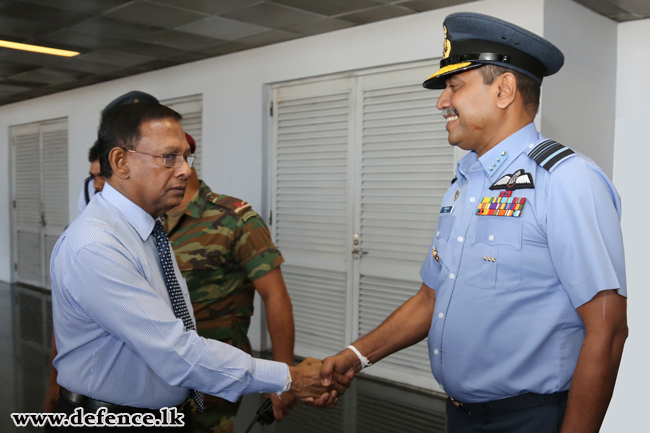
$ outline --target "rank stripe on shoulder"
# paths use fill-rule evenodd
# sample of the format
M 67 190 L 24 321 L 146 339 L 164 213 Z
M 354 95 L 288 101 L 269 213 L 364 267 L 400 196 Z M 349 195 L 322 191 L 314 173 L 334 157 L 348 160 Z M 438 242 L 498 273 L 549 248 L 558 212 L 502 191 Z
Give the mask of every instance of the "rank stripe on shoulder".
M 571 155 L 575 154 L 575 152 L 569 148 L 553 140 L 547 140 L 537 145 L 529 154 L 528 156 L 549 172 L 560 162 Z

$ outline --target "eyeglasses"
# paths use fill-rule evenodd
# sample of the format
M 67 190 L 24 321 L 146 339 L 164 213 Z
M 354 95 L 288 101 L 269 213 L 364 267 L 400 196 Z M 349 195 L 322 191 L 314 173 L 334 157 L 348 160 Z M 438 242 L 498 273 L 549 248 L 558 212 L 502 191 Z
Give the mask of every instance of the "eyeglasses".
M 150 156 L 163 158 L 164 165 L 169 168 L 177 168 L 181 166 L 184 159 L 186 160 L 189 167 L 192 168 L 196 159 L 196 154 L 190 154 L 186 156 L 182 154 L 174 153 L 162 154 L 164 155 L 150 153 L 134 150 L 128 149 L 124 149 L 129 152 L 134 153 L 138 153 L 148 155 Z

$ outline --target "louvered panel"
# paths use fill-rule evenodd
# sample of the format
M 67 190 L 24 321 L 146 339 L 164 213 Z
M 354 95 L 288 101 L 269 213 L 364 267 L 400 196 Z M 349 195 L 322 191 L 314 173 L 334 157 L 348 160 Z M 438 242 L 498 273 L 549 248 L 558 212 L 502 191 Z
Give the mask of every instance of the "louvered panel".
M 18 230 L 16 238 L 17 240 L 17 269 L 19 281 L 34 284 L 40 284 L 42 279 L 41 256 L 41 237 L 40 233 L 27 232 Z
M 379 399 L 376 394 L 368 394 L 360 392 L 358 397 L 356 426 L 355 433 L 392 433 L 396 432 L 409 433 L 446 433 L 446 416 L 444 411 L 437 412 L 429 408 L 422 408 L 393 399 Z
M 50 267 L 50 263 L 52 252 L 55 246 L 59 236 L 45 235 L 45 264 L 44 262 L 45 269 L 45 281 L 46 287 L 51 288 Z
M 202 117 L 203 112 L 202 99 L 202 94 L 183 97 L 159 101 L 164 105 L 168 106 L 183 116 L 181 122 L 182 128 L 196 140 L 196 149 L 195 153 L 197 157 L 194 165 L 200 179 L 202 176 Z
M 201 178 L 202 172 L 202 112 L 196 112 L 184 114 L 181 123 L 185 131 L 191 135 L 196 140 L 196 152 L 195 150 L 196 159 L 194 167 L 195 167 L 199 178 Z
M 277 105 L 276 150 L 276 171 L 275 180 L 276 202 L 275 219 L 276 223 L 275 240 L 281 250 L 309 251 L 313 253 L 346 254 L 347 218 L 347 199 L 348 177 L 347 171 L 349 123 L 349 92 L 335 94 L 279 101 Z
M 420 284 L 407 281 L 374 277 L 362 275 L 360 279 L 359 304 L 359 338 L 373 330 L 383 322 L 392 312 L 409 298 L 418 292 Z M 394 354 L 381 361 L 383 367 L 392 367 L 410 371 L 429 378 L 431 373 L 427 344 L 423 341 L 411 347 Z
M 43 156 L 42 162 L 43 180 L 43 198 L 46 226 L 63 230 L 69 222 L 68 215 L 68 190 L 64 186 L 68 185 L 68 134 L 66 129 L 55 131 L 43 132 L 42 135 L 43 144 L 42 148 Z
M 437 94 L 424 91 L 417 84 L 376 90 L 363 91 L 363 117 L 361 179 L 361 246 L 372 258 L 397 259 L 418 263 L 425 255 L 436 225 L 439 207 L 453 174 L 454 151 L 447 141 L 444 119 L 435 120 Z
M 283 265 L 283 275 L 292 300 L 296 333 L 296 353 L 302 356 L 311 356 L 314 350 L 337 353 L 345 344 L 346 274 L 288 265 Z
M 16 223 L 22 226 L 39 226 L 41 221 L 41 209 L 40 198 L 41 194 L 40 185 L 40 142 L 39 133 L 25 135 L 14 136 L 15 162 L 14 172 L 15 186 L 16 214 Z

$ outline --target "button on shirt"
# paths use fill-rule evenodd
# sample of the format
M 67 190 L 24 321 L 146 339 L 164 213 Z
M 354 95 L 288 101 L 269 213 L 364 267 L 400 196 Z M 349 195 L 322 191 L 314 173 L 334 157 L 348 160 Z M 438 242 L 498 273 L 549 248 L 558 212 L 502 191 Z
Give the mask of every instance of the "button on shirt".
M 59 384 L 69 390 L 95 399 L 116 404 L 153 409 L 178 405 L 188 398 L 188 389 L 195 389 L 233 401 L 245 393 L 283 391 L 289 369 L 286 364 L 257 359 L 224 343 L 199 337 L 196 331 L 185 331 L 182 320 L 176 318 L 172 310 L 152 232 L 156 220 L 106 183 L 103 191 L 94 198 L 80 217 L 71 224 L 58 241 L 53 252 L 51 264 L 53 315 L 58 354 L 54 361 Z M 172 255 L 175 272 L 188 308 L 192 312 L 186 284 Z
M 454 206 L 453 213 L 440 214 L 435 238 L 420 272 L 423 282 L 436 291 L 436 304 L 428 340 L 432 370 L 435 377 L 448 394 L 463 402 L 483 402 L 531 392 L 544 394 L 568 390 L 584 337 L 584 327 L 576 309 L 593 298 L 600 290 L 616 290 L 627 297 L 622 236 L 620 228 L 620 201 L 617 192 L 602 170 L 584 155 L 576 154 L 547 171 L 527 155 L 535 145 L 545 140 L 532 123 L 508 138 L 479 158 L 473 151 L 459 161 L 456 179 L 443 198 L 442 206 Z M 495 181 L 520 169 L 532 175 L 534 188 L 512 190 L 512 197 L 525 197 L 526 201 L 519 217 L 475 215 L 483 197 L 498 197 L 501 191 L 488 189 Z M 435 246 L 438 260 L 431 253 Z

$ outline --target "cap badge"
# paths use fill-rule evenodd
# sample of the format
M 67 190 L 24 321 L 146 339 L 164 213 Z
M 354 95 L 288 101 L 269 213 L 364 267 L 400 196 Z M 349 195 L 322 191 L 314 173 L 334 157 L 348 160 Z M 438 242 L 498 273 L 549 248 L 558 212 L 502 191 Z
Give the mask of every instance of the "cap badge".
M 451 43 L 447 35 L 447 28 L 448 27 L 444 26 L 444 34 L 445 38 L 443 46 L 443 59 L 447 59 L 449 57 L 451 49 Z
M 137 98 L 135 98 L 133 102 L 134 103 L 138 103 L 141 101 Z

